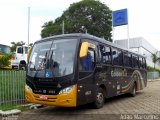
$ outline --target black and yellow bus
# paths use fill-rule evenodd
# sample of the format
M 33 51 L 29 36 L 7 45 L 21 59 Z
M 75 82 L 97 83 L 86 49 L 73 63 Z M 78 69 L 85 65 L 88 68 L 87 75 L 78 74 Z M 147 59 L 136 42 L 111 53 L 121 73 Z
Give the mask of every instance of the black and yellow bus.
M 49 105 L 67 107 L 75 107 L 80 105 L 89 103 L 93 103 L 96 108 L 101 108 L 104 104 L 105 97 L 107 98 L 127 93 L 129 93 L 133 96 L 135 96 L 137 91 L 141 90 L 147 85 L 147 81 L 146 62 L 145 57 L 122 48 L 117 46 L 112 43 L 100 38 L 87 34 L 68 34 L 64 35 L 59 35 L 51 37 L 45 38 L 36 42 L 33 47 L 29 56 L 28 63 L 28 68 L 26 78 L 25 94 L 27 102 Z

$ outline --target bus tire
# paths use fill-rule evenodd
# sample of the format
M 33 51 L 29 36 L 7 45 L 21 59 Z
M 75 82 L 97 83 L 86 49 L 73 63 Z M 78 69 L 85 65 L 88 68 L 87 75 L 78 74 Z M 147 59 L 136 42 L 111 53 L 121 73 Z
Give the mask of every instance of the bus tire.
M 130 93 L 131 96 L 134 97 L 136 96 L 136 83 L 134 83 L 132 87 L 132 89 Z
M 102 88 L 99 88 L 97 92 L 95 98 L 96 96 L 94 103 L 94 107 L 97 109 L 102 108 L 104 104 L 105 99 L 104 94 L 104 92 Z

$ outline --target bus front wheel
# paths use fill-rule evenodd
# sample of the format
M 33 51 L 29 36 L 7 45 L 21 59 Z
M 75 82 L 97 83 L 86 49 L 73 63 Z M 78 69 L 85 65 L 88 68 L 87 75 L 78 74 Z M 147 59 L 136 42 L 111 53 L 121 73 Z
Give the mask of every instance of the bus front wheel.
M 136 95 L 136 83 L 134 83 L 132 87 L 132 89 L 130 93 L 132 97 L 135 97 Z
M 102 88 L 99 88 L 96 94 L 95 102 L 94 103 L 94 107 L 98 109 L 102 107 L 103 107 L 105 99 L 104 94 L 104 92 Z

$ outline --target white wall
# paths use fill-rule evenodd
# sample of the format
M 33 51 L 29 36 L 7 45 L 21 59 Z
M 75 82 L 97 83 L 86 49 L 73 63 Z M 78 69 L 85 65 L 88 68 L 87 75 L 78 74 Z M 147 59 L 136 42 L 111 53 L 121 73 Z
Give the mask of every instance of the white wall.
M 130 50 L 134 52 L 138 53 L 146 57 L 147 66 L 148 65 L 154 67 L 154 63 L 152 61 L 152 54 L 157 53 L 155 52 L 159 51 L 150 44 L 149 43 L 148 41 L 141 37 L 137 38 L 131 38 L 130 41 Z M 115 43 L 116 44 L 121 46 L 125 48 L 127 48 L 127 44 L 125 43 L 127 43 L 127 39 L 122 39 L 124 40 L 116 40 Z M 160 64 L 158 62 L 156 65 L 156 68 L 160 68 Z M 158 55 L 160 56 L 160 51 Z

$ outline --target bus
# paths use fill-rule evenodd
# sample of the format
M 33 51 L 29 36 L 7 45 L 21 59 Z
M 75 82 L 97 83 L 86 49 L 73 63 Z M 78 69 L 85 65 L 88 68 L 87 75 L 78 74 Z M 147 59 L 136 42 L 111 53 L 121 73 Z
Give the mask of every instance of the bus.
M 128 93 L 132 96 L 136 95 L 137 91 L 141 90 L 147 85 L 147 81 L 146 62 L 145 57 L 118 46 L 101 38 L 96 37 L 88 34 L 74 33 L 76 34 L 70 34 L 58 35 L 42 39 L 36 42 L 35 43 L 30 53 L 28 60 L 28 64 L 26 76 L 25 95 L 26 99 L 28 102 L 46 105 L 52 106 L 69 107 L 74 107 L 85 104 L 89 103 L 93 103 L 95 108 L 99 108 L 103 107 L 105 99 L 111 97 Z

